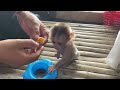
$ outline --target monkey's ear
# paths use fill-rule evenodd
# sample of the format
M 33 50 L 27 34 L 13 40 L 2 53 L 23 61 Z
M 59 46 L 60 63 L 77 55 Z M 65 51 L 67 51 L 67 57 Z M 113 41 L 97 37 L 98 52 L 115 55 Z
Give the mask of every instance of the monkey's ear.
M 71 40 L 74 36 L 74 32 L 71 32 L 70 34 L 70 38 Z

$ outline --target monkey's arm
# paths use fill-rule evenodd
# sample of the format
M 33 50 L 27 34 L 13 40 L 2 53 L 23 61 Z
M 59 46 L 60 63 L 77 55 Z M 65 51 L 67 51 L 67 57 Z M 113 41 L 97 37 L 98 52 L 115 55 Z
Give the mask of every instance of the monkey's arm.
M 61 68 L 64 64 L 68 63 L 71 59 L 71 54 L 72 50 L 71 47 L 67 47 L 65 50 L 65 51 L 61 60 L 56 64 L 55 63 L 55 67 L 54 65 L 55 69 L 57 69 Z
M 57 53 L 56 52 L 55 57 L 57 57 L 58 60 L 60 57 L 60 52 L 58 50 Z

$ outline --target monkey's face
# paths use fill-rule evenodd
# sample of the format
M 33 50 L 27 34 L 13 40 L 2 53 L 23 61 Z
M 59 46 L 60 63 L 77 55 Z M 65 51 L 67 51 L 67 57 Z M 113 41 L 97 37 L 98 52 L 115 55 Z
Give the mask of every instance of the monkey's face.
M 58 36 L 56 35 L 52 40 L 52 42 L 54 46 L 54 48 L 62 53 L 63 52 L 68 41 L 65 35 Z

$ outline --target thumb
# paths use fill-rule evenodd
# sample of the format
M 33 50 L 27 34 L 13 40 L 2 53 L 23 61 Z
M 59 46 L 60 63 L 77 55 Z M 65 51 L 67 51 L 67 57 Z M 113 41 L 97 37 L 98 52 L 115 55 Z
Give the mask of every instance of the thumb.
M 30 60 L 32 60 L 28 62 L 32 62 L 38 59 L 44 48 L 44 46 L 42 46 L 34 53 L 28 53 L 27 56 L 29 59 Z

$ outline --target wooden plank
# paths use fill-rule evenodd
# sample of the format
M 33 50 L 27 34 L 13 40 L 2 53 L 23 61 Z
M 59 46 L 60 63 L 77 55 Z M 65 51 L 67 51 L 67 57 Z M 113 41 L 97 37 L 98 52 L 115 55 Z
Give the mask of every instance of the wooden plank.
M 75 73 L 74 75 L 73 72 L 72 72 L 72 77 L 70 73 L 71 70 L 70 69 L 69 70 L 67 69 L 67 71 L 64 72 L 64 70 L 66 70 L 66 69 L 63 69 L 62 72 L 66 73 L 65 75 L 63 74 L 61 76 L 58 76 L 58 78 L 63 78 L 63 79 L 74 79 L 76 77 L 76 78 L 86 78 L 85 75 L 87 76 L 88 79 L 88 76 L 89 76 L 89 78 L 97 78 L 98 80 L 99 78 L 104 79 L 104 77 L 105 77 L 105 80 L 106 78 L 120 78 L 115 76 L 111 76 L 111 75 L 104 75 L 104 74 L 101 75 L 97 73 L 92 73 L 94 75 L 94 77 L 91 75 L 91 72 L 89 72 L 89 75 L 88 72 L 86 74 L 85 71 L 75 71 L 75 72 L 79 72 L 79 73 Z M 13 73 L 16 72 L 16 70 L 15 69 L 13 70 L 13 69 L 9 69 L 9 68 L 2 68 L 2 70 L 4 70 L 5 71 L 3 75 L 3 71 L 2 74 L 0 74 L 1 77 L 0 78 L 2 78 L 2 79 L 19 79 L 19 78 L 22 79 L 22 75 L 24 71 L 23 70 L 17 70 L 17 73 Z M 80 76 L 80 75 L 83 75 L 84 77 Z M 79 77 L 78 76 L 77 74 L 79 74 Z M 74 71 L 73 69 L 72 71 Z M 6 72 L 7 74 L 5 74 Z M 1 70 L 0 71 L 1 72 Z M 103 76 L 105 76 L 103 77 Z M 9 74 L 8 73 L 9 73 Z M 67 75 L 66 74 L 67 74 Z M 66 76 L 65 76 L 66 75 Z M 21 76 L 21 77 L 20 77 Z
M 92 72 L 96 73 L 109 75 L 118 76 L 119 77 L 120 76 L 117 72 L 117 71 L 110 69 L 102 68 L 98 67 L 100 68 L 86 65 L 74 64 L 70 65 L 66 68 L 78 71 L 85 71 Z
M 106 27 L 102 26 L 104 27 L 100 26 L 92 25 L 93 26 L 87 25 L 86 26 L 82 24 L 76 25 L 77 24 L 72 24 L 66 23 L 68 24 L 72 27 L 76 27 L 87 28 L 94 28 L 103 29 L 107 29 L 118 30 L 116 28 L 110 27 Z M 52 28 L 50 27 L 56 24 L 54 23 L 55 24 L 52 23 L 45 23 L 43 24 L 49 28 Z
M 100 36 L 104 36 L 108 37 L 112 36 L 115 37 L 117 35 L 118 31 L 117 29 L 117 31 L 113 33 L 114 32 L 105 32 L 107 31 L 102 32 L 89 30 L 78 29 L 74 29 L 72 30 L 76 33 L 74 34 L 80 33 L 84 35 L 87 34 L 88 35 L 92 34 L 92 36 L 96 36 L 96 34 Z M 47 27 L 49 29 L 52 27 Z M 114 30 L 113 29 L 113 31 L 114 31 Z
M 87 33 L 100 34 L 107 35 L 111 35 L 115 34 L 116 36 L 117 32 L 116 33 L 104 32 L 92 31 L 88 30 L 90 31 L 84 30 L 80 30 L 82 29 L 77 30 L 73 29 L 74 32 L 80 32 Z
M 89 43 L 102 44 L 105 45 L 112 45 L 112 47 L 115 41 L 102 40 L 98 40 L 90 39 L 78 38 L 75 37 L 73 40 L 75 44 L 76 42 L 79 43 L 77 42 L 82 42 L 86 43 L 84 42 Z M 48 43 L 52 43 L 50 39 L 48 39 Z
M 89 35 L 94 36 L 105 37 L 116 38 L 117 35 L 113 34 L 109 35 L 111 34 L 99 34 L 95 33 L 97 34 L 86 32 L 87 33 L 81 32 L 75 32 L 75 36 L 77 34 L 82 35 L 86 35 L 91 36 Z
M 106 58 L 107 56 L 107 54 L 96 53 L 92 52 L 82 51 L 80 51 L 80 55 L 82 56 L 91 57 L 102 58 Z M 40 54 L 42 55 L 46 55 L 48 56 L 55 57 L 53 56 L 57 53 L 48 51 L 44 51 Z
M 67 23 L 72 27 L 84 27 L 82 28 L 86 27 L 84 28 L 88 27 L 86 28 L 92 28 L 105 29 L 111 29 L 118 30 L 116 28 L 110 27 L 108 25 L 108 27 L 104 25 L 100 26 L 93 25 L 89 25 L 77 24 L 73 24 Z M 50 27 L 56 23 L 44 23 L 43 21 L 44 25 L 47 25 L 45 26 Z
M 119 31 L 117 30 L 108 29 L 104 29 L 92 28 L 87 28 L 83 27 L 85 28 L 79 27 L 70 27 L 73 28 L 71 29 L 80 30 L 92 31 L 103 32 L 116 33 Z
M 24 70 L 14 69 L 10 68 L 0 67 L 0 79 L 21 79 L 24 72 Z
M 101 74 L 115 75 L 115 76 L 120 76 L 117 71 L 114 70 L 114 69 L 111 69 L 111 68 L 104 68 L 102 67 L 102 68 L 100 66 L 101 64 L 97 64 L 97 65 L 99 65 L 99 67 L 98 66 L 93 66 L 93 64 L 96 64 L 96 63 L 92 63 L 92 67 L 89 62 L 89 64 L 88 63 L 87 64 L 84 64 L 84 62 L 82 62 L 82 64 L 81 63 L 77 63 L 81 61 L 78 61 L 68 66 L 68 67 L 66 67 L 67 69 L 77 70 L 77 71 L 89 71 L 89 72 L 100 73 Z M 53 61 L 54 64 L 57 63 L 57 60 Z M 103 64 L 102 65 L 103 65 Z
M 82 46 L 77 46 L 78 50 L 81 51 L 96 52 L 97 53 L 107 54 L 111 51 L 110 50 L 106 49 L 95 48 Z M 56 52 L 56 50 L 54 48 L 44 47 L 44 50 L 47 51 Z
M 103 25 L 101 25 L 98 27 L 98 25 L 92 24 L 93 25 L 89 24 L 84 25 L 86 24 L 79 24 L 79 27 L 73 26 L 69 23 L 67 24 L 70 24 L 71 27 L 73 27 L 73 29 L 77 29 L 80 28 L 78 29 L 91 30 L 99 31 L 102 32 L 100 31 L 111 32 L 117 32 L 117 30 L 116 29 L 111 27 L 107 27 Z M 55 24 L 56 23 L 46 23 L 42 22 L 47 26 L 51 26 Z M 100 27 L 105 27 L 103 28 L 99 28 Z M 66 22 L 65 21 L 65 23 L 66 23 Z M 75 23 L 75 25 L 76 25 L 76 24 Z M 84 26 L 84 27 L 83 28 L 83 26 Z M 91 27 L 91 28 L 90 29 L 90 27 Z M 95 30 L 95 28 L 96 28 L 96 29 Z M 109 30 L 108 31 L 108 29 L 109 29 Z M 113 31 L 113 29 L 114 29 L 114 30 Z
M 67 23 L 71 25 L 73 25 L 77 26 L 75 25 L 80 26 L 89 27 L 102 28 L 113 28 L 111 26 L 101 25 L 93 24 L 89 24 L 77 23 L 67 22 L 63 22 L 66 23 Z M 45 24 L 52 24 L 59 23 L 57 21 L 41 21 Z
M 80 77 L 76 76 L 78 77 L 75 76 L 75 77 L 68 75 L 59 74 L 57 78 L 58 79 L 85 79 L 85 78 L 78 76 Z
M 111 50 L 112 46 L 113 45 L 109 45 L 97 44 L 93 43 L 81 42 L 74 42 L 77 48 L 78 46 L 91 47 L 96 48 L 107 49 Z M 47 47 L 54 48 L 52 43 L 48 43 L 44 46 Z
M 74 38 L 73 41 L 76 42 L 74 41 L 84 42 L 93 43 L 100 44 L 113 45 L 114 43 L 114 41 L 102 40 L 89 39 L 79 38 Z
M 118 30 L 97 30 L 97 28 L 95 29 L 91 28 L 93 29 L 88 29 L 87 31 L 85 27 L 84 29 L 79 27 L 80 28 L 73 28 L 71 27 L 73 31 L 77 33 L 77 32 L 81 32 L 82 34 L 82 32 L 91 33 L 101 34 L 105 35 L 103 34 L 109 35 L 113 35 L 113 33 L 117 34 L 118 32 Z M 52 26 L 47 26 L 48 29 L 52 28 L 50 27 Z M 100 35 L 99 34 L 99 36 L 100 36 Z
M 94 58 L 96 57 L 92 58 L 94 57 L 89 57 L 81 56 L 80 58 L 82 59 L 80 60 L 93 62 L 105 63 L 105 59 L 107 58 Z
M 85 61 L 80 58 L 80 59 L 75 61 L 74 63 L 76 64 L 85 65 L 96 67 L 101 68 L 102 68 L 110 69 L 115 70 L 113 69 L 109 66 L 107 64 L 98 62 L 99 61 L 93 62 L 89 61 Z M 55 62 L 57 62 L 59 60 L 55 57 L 43 56 L 43 55 L 39 58 L 42 59 L 49 59 Z
M 95 73 L 84 71 L 78 71 L 66 69 L 62 69 L 60 73 L 64 75 L 71 75 L 73 77 L 82 77 L 88 79 L 119 79 L 120 77 L 116 76 L 108 75 L 103 74 Z
M 94 36 L 82 35 L 77 34 L 76 37 L 79 38 L 84 38 L 91 39 L 100 40 L 104 40 L 115 41 L 116 38 L 110 37 L 104 37 Z
M 105 59 L 107 58 L 96 58 L 90 57 L 80 56 L 80 60 L 82 61 L 91 62 L 104 63 L 105 63 Z M 48 59 L 55 60 L 53 59 L 58 60 L 54 57 L 45 55 L 40 55 L 40 58 L 45 58 L 43 59 L 48 58 L 50 58 Z

